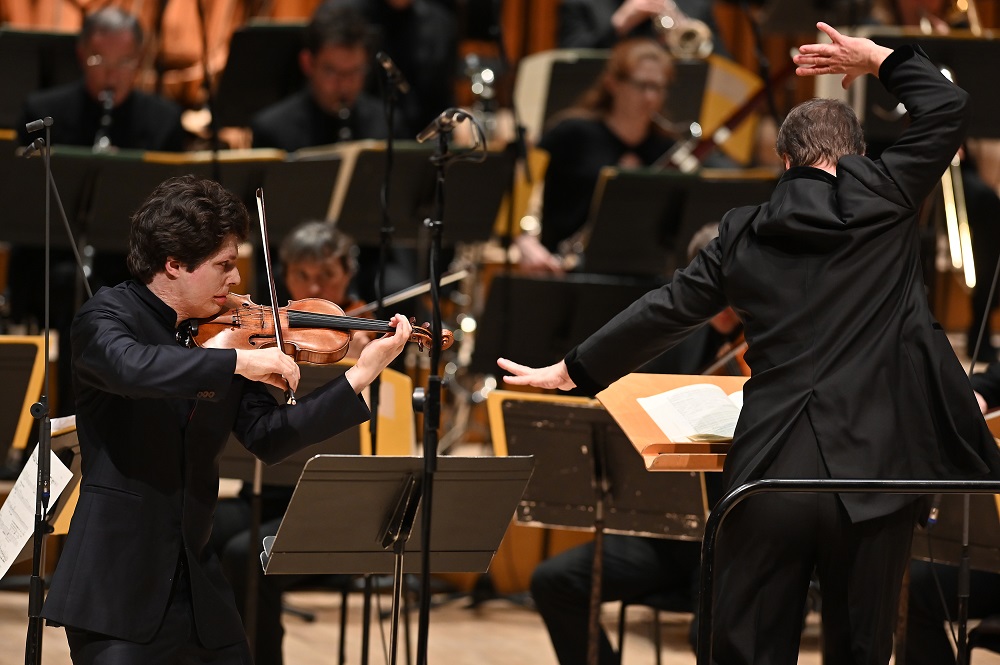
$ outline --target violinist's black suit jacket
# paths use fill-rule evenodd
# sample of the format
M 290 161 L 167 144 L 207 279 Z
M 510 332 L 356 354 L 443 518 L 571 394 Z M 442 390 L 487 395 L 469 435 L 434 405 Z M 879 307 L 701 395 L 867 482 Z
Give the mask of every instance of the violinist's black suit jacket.
M 79 500 L 42 615 L 52 622 L 141 643 L 154 637 L 164 613 L 180 556 L 187 562 L 197 632 L 204 647 L 217 648 L 246 639 L 231 591 L 208 544 L 218 492 L 220 454 L 231 430 L 254 455 L 269 463 L 366 420 L 370 412 L 343 376 L 288 407 L 278 405 L 262 385 L 234 375 L 236 355 L 233 350 L 184 348 L 175 341 L 176 313 L 143 285 L 134 281 L 101 291 L 81 309 L 71 330 L 77 399 L 77 427 L 81 447 L 83 476 Z
M 668 285 L 643 297 L 566 357 L 570 374 L 578 386 L 597 391 L 674 343 L 730 303 L 744 321 L 752 377 L 745 386 L 745 403 L 725 468 L 727 488 L 759 477 L 792 441 L 787 437 L 796 425 L 810 422 L 823 460 L 832 478 L 875 478 L 952 479 L 1000 475 L 1000 456 L 981 416 L 968 381 L 942 329 L 929 312 L 919 261 L 916 213 L 964 139 L 967 94 L 944 79 L 926 58 L 910 47 L 898 49 L 883 63 L 878 77 L 905 105 L 913 120 L 900 139 L 875 162 L 864 156 L 847 156 L 838 161 L 836 177 L 815 168 L 792 168 L 780 179 L 769 203 L 732 210 L 721 223 L 720 236 Z M 854 522 L 895 512 L 914 497 L 852 494 L 840 498 Z

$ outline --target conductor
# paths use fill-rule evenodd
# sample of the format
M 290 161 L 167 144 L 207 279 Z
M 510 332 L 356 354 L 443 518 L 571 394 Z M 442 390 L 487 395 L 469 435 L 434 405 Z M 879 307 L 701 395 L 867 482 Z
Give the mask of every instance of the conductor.
M 731 210 L 721 222 L 720 235 L 667 285 L 644 296 L 554 365 L 534 370 L 500 358 L 508 383 L 596 392 L 677 342 L 729 304 L 744 321 L 751 377 L 745 385 L 744 406 L 723 474 L 728 490 L 758 478 L 929 479 L 1000 478 L 1000 458 L 967 380 L 944 332 L 929 312 L 919 261 L 915 213 L 963 142 L 969 96 L 941 75 L 918 47 L 884 48 L 867 39 L 848 37 L 819 22 L 833 43 L 804 45 L 794 58 L 798 75 L 843 74 L 844 87 L 860 75 L 872 74 L 907 107 L 912 123 L 878 161 L 866 158 L 860 123 L 850 107 L 832 100 L 814 99 L 794 107 L 780 128 L 775 148 L 787 168 L 767 203 Z M 754 496 L 735 508 L 718 545 L 713 656 L 716 663 L 796 663 L 803 606 L 814 567 L 823 591 L 824 663 L 888 663 L 902 573 L 909 559 L 912 531 L 922 503 L 912 496 L 865 494 L 771 494 Z

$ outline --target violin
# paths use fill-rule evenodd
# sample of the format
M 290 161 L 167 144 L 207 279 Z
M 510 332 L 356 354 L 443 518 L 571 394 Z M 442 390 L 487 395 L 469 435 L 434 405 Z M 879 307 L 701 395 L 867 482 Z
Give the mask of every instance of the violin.
M 751 370 L 744 357 L 748 347 L 744 334 L 741 332 L 734 340 L 721 348 L 715 362 L 703 371 L 702 375 L 731 376 L 751 377 Z
M 343 309 L 334 303 L 320 298 L 309 298 L 287 302 L 286 306 L 277 308 L 281 333 L 282 350 L 299 362 L 322 365 L 334 363 L 346 357 L 353 331 L 365 331 L 392 333 L 396 330 L 389 322 L 345 315 Z M 226 348 L 252 350 L 278 346 L 272 307 L 257 305 L 246 295 L 230 294 L 225 309 L 215 317 L 189 322 L 189 343 L 205 348 Z M 414 327 L 409 341 L 417 343 L 422 350 L 430 346 L 433 338 L 428 325 Z M 445 351 L 454 341 L 452 331 L 442 330 L 440 347 Z

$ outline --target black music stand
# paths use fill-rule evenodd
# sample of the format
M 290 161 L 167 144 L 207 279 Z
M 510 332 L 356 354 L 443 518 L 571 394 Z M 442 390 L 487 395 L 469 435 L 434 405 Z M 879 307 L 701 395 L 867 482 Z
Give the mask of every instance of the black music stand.
M 774 174 L 729 174 L 723 171 L 711 172 L 724 178 L 687 175 L 673 171 L 644 170 L 622 170 L 606 166 L 601 172 L 594 195 L 585 234 L 582 270 L 595 273 L 664 278 L 687 263 L 686 248 L 691 238 L 704 224 L 721 221 L 724 214 L 735 206 L 761 204 L 769 198 L 775 182 Z
M 394 573 L 390 665 L 395 663 L 399 604 L 403 572 L 416 572 L 422 569 L 421 516 L 423 508 L 420 487 L 423 459 L 410 457 L 317 456 L 307 463 L 276 537 L 265 539 L 261 558 L 266 574 Z M 431 572 L 486 572 L 532 471 L 532 458 L 492 458 L 440 457 L 434 483 Z M 411 555 L 404 558 L 404 550 L 408 545 Z M 336 505 L 337 511 L 321 508 Z
M 518 521 L 533 525 L 592 529 L 595 533 L 594 553 L 592 565 L 587 660 L 592 665 L 598 663 L 598 639 L 603 567 L 603 542 L 605 532 L 615 532 L 630 535 L 698 541 L 704 529 L 708 508 L 703 473 L 679 473 L 666 477 L 648 473 L 641 457 L 608 412 L 592 400 L 497 391 L 489 395 L 490 417 L 494 446 L 498 453 L 534 454 L 537 459 L 536 470 L 518 508 Z
M 699 472 L 678 472 L 666 475 L 649 473 L 633 445 L 606 410 L 591 400 L 576 402 L 571 398 L 499 391 L 491 394 L 491 399 L 500 401 L 499 407 L 491 405 L 491 419 L 498 414 L 502 419 L 504 440 L 493 442 L 499 453 L 535 456 L 535 471 L 518 506 L 518 521 L 528 525 L 593 530 L 598 497 L 595 491 L 595 469 L 608 483 L 604 532 L 695 541 L 701 539 L 708 510 L 703 474 Z
M 269 233 L 274 243 L 278 243 L 296 226 L 302 222 L 316 220 L 327 221 L 333 191 L 341 169 L 341 159 L 335 155 L 323 159 L 296 160 L 293 154 L 289 160 L 267 164 L 263 173 L 262 187 L 267 197 Z
M 258 111 L 298 91 L 304 85 L 304 78 L 298 63 L 298 55 L 303 46 L 304 22 L 252 21 L 234 32 L 229 47 L 229 53 L 216 95 L 214 111 L 221 127 L 249 126 L 252 118 Z
M 28 94 L 35 91 L 79 80 L 81 74 L 76 55 L 77 34 L 73 33 L 62 33 L 5 28 L 0 28 L 0 78 L 4 83 L 4 93 L 0 98 L 0 128 L 14 128 L 22 120 L 23 104 Z
M 519 361 L 530 366 L 545 366 L 558 361 L 571 349 L 638 298 L 661 283 L 657 281 L 620 278 L 600 275 L 570 274 L 558 279 L 499 274 L 494 278 L 477 331 L 476 344 L 470 365 L 470 371 L 485 374 L 498 374 L 496 358 L 516 355 Z
M 18 159 L 13 151 L 14 142 L 0 148 L 0 200 L 4 201 L 4 239 L 16 245 L 43 247 L 45 230 L 43 204 L 45 197 L 44 161 L 40 159 Z M 52 150 L 51 167 L 70 223 L 76 234 L 87 206 L 95 175 L 95 158 L 89 148 L 85 150 L 66 147 L 59 147 Z M 64 230 L 61 222 L 54 222 L 51 239 L 53 248 L 68 248 L 71 242 Z
M 1000 46 L 995 39 L 974 38 L 970 33 L 953 33 L 946 36 L 921 34 L 910 31 L 889 28 L 861 29 L 856 34 L 868 37 L 879 44 L 892 49 L 917 42 L 935 65 L 948 68 L 953 74 L 955 82 L 970 94 L 973 101 L 967 136 L 978 138 L 1000 138 L 1000 127 L 996 121 L 1000 111 L 1000 90 L 994 81 L 992 68 L 986 63 L 994 63 L 1000 60 Z M 871 143 L 889 145 L 897 139 L 908 121 L 905 115 L 895 113 L 898 101 L 872 77 L 865 77 L 864 81 L 859 80 L 854 85 L 863 87 L 863 114 L 859 109 L 859 115 L 863 117 L 866 140 Z
M 381 210 L 378 204 L 385 175 L 385 142 L 368 140 L 319 148 L 303 150 L 295 154 L 299 160 L 326 158 L 330 155 L 339 155 L 343 161 L 326 218 L 337 222 L 338 228 L 352 237 L 359 245 L 376 246 L 380 245 Z M 393 243 L 397 245 L 414 244 L 422 226 L 420 213 L 425 203 L 431 199 L 434 185 L 434 172 L 427 162 L 433 150 L 412 141 L 394 141 L 394 166 L 390 178 L 391 197 L 389 215 L 394 224 Z
M 937 523 L 917 528 L 914 533 L 912 553 L 914 558 L 936 563 L 958 566 L 962 558 L 963 496 L 948 494 L 941 495 L 937 501 Z M 970 500 L 969 525 L 969 562 L 972 569 L 1000 573 L 1000 519 L 996 497 L 984 495 L 971 495 Z

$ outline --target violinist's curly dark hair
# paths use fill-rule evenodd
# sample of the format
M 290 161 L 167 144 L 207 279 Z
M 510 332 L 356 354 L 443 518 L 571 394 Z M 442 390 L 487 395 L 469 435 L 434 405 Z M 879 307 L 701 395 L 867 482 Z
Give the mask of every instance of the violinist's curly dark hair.
M 178 260 L 190 273 L 219 250 L 227 237 L 234 237 L 242 243 L 249 234 L 249 218 L 246 208 L 238 198 L 216 182 L 188 175 L 167 180 L 158 186 L 132 217 L 129 238 L 128 267 L 133 276 L 148 285 L 156 274 L 163 271 L 168 257 Z

